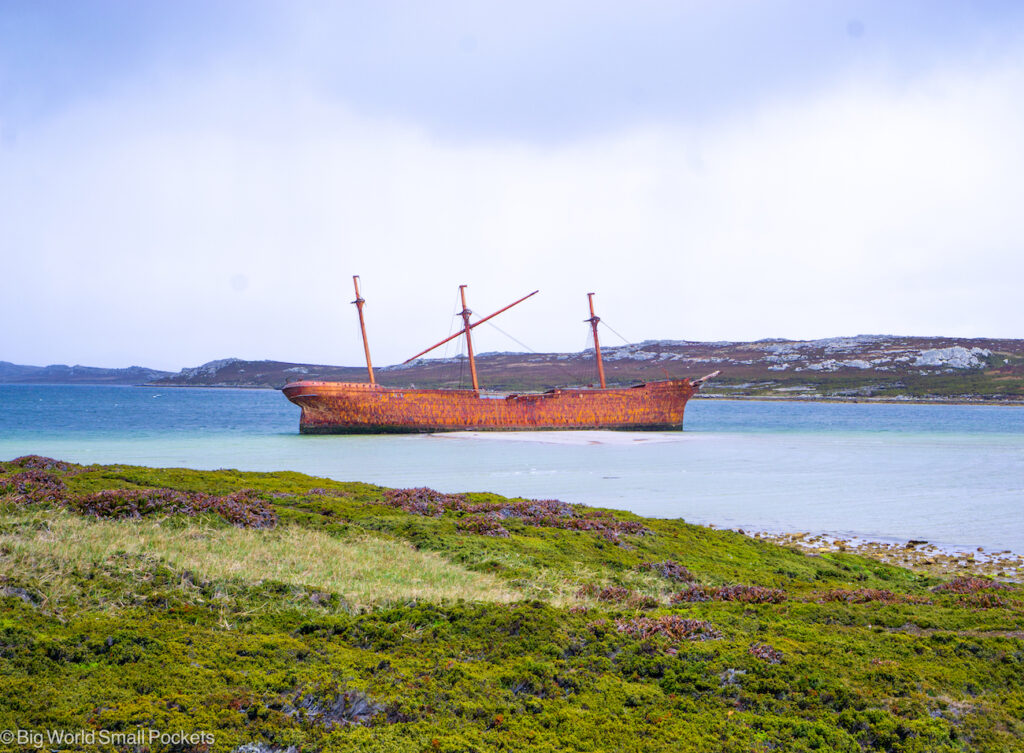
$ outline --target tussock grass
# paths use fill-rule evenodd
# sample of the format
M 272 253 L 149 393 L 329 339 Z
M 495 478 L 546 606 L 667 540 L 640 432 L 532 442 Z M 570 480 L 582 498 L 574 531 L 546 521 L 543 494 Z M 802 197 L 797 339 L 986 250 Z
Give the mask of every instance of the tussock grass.
M 6 516 L 0 538 L 0 575 L 16 578 L 23 571 L 36 571 L 41 558 L 55 561 L 51 582 L 58 601 L 63 568 L 99 565 L 120 554 L 154 556 L 173 568 L 192 571 L 199 578 L 214 580 L 273 581 L 337 594 L 354 606 L 379 606 L 413 600 L 511 602 L 524 597 L 494 575 L 470 571 L 431 552 L 419 552 L 407 542 L 365 535 L 347 539 L 299 526 L 283 526 L 273 530 L 254 530 L 216 525 L 204 521 L 98 520 L 84 518 L 61 511 L 39 511 Z

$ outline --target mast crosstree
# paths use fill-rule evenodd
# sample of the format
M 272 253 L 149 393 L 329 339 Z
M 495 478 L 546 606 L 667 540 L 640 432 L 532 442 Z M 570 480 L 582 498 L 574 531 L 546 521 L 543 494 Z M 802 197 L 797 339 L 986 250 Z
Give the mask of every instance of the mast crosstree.
M 471 328 L 469 320 L 472 312 L 468 307 L 466 302 L 465 291 L 466 285 L 460 285 L 459 288 L 463 310 L 459 313 L 463 318 L 467 349 L 472 381 L 472 386 L 474 391 L 479 391 L 479 386 L 472 343 Z

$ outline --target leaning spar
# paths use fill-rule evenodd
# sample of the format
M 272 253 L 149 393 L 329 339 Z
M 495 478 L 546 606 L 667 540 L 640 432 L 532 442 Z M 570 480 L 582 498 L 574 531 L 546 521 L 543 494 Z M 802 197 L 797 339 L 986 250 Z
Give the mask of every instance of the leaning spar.
M 459 285 L 460 293 L 463 309 L 459 314 L 463 319 L 464 325 L 463 329 L 422 351 L 403 362 L 403 365 L 409 363 L 458 337 L 466 335 L 468 358 L 471 371 L 473 390 L 479 392 L 479 386 L 470 331 L 474 328 L 482 324 L 533 296 L 537 294 L 539 290 L 534 291 L 470 325 L 469 318 L 472 312 L 466 304 L 465 289 L 468 285 Z

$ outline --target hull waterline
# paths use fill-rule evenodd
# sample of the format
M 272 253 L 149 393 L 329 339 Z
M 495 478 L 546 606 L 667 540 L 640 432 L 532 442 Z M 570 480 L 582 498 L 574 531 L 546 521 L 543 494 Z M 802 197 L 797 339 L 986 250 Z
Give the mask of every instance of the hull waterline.
M 335 382 L 303 381 L 288 384 L 282 390 L 289 400 L 301 407 L 300 432 L 311 434 L 403 433 L 459 431 L 571 430 L 594 429 L 639 430 L 677 430 L 682 428 L 686 402 L 699 388 L 700 380 L 695 383 L 685 379 L 653 382 L 628 388 L 555 390 L 539 394 L 517 394 L 500 397 L 485 397 L 475 390 L 406 389 L 382 387 L 374 384 Z

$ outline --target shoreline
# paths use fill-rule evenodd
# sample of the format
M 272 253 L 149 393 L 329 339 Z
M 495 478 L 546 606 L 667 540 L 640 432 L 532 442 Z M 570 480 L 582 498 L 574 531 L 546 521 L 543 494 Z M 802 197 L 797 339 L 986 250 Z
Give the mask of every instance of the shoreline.
M 928 576 L 937 577 L 979 576 L 1015 583 L 1024 583 L 1024 554 L 1007 549 L 987 549 L 983 545 L 973 548 L 913 539 L 907 541 L 897 538 L 883 540 L 848 534 L 754 530 L 694 522 L 678 518 L 665 518 L 643 515 L 620 509 L 602 507 L 581 503 L 554 502 L 576 509 L 601 514 L 624 513 L 644 522 L 677 522 L 711 532 L 731 532 L 750 539 L 781 546 L 814 558 L 829 554 L 852 554 Z M 113 467 L 105 464 L 82 464 L 38 456 L 26 456 L 9 460 L 0 459 L 0 473 L 10 472 L 9 466 L 21 459 L 35 459 L 54 466 L 79 466 L 75 474 Z M 124 467 L 160 473 L 177 470 L 200 474 L 216 474 L 222 471 L 138 465 L 128 465 Z M 453 495 L 479 494 L 495 496 L 493 492 L 464 492 Z M 352 483 L 366 486 L 366 482 L 342 482 L 330 478 L 331 483 Z M 536 499 L 507 497 L 538 504 Z M 274 477 L 275 473 L 242 471 Z M 393 492 L 403 490 L 391 487 L 379 487 Z M 277 471 L 287 473 L 299 473 L 294 471 Z
M 695 522 L 681 518 L 668 518 L 638 514 L 624 509 L 603 507 L 582 503 L 563 503 L 584 510 L 629 514 L 643 521 L 677 521 L 709 531 L 730 532 L 755 540 L 782 546 L 811 557 L 819 557 L 826 554 L 854 554 L 885 564 L 900 567 L 916 573 L 937 577 L 980 576 L 1012 583 L 1024 583 L 1024 554 L 1005 549 L 959 546 L 912 539 L 907 541 L 897 538 L 883 540 L 847 534 L 842 535 L 804 531 L 795 532 L 758 530 L 716 525 L 709 522 Z M 129 464 L 128 466 L 163 472 L 179 468 Z M 216 473 L 216 470 L 181 467 L 184 471 L 199 473 Z M 82 469 L 105 468 L 105 464 L 88 464 L 81 464 Z M 5 463 L 13 463 L 14 459 L 0 459 L 0 473 Z M 367 482 L 343 482 L 331 479 L 332 483 L 353 483 L 362 484 Z M 494 494 L 490 492 L 463 492 L 477 494 Z M 268 473 L 257 471 L 243 471 L 243 473 Z M 534 503 L 538 500 L 520 497 Z M 455 434 L 452 439 L 462 439 Z M 57 463 L 75 462 L 61 460 Z
M 697 393 L 690 399 L 780 402 L 816 403 L 860 403 L 914 405 L 966 405 L 1024 407 L 1024 401 L 980 398 L 926 398 L 842 397 L 779 396 L 761 395 L 736 395 L 706 394 Z
M 990 551 L 981 546 L 970 552 L 965 548 L 938 545 L 927 541 L 913 540 L 902 542 L 898 540 L 882 541 L 852 536 L 842 537 L 806 532 L 791 532 L 775 533 L 763 531 L 747 532 L 742 529 L 727 529 L 764 541 L 795 549 L 811 556 L 836 553 L 856 554 L 874 560 L 932 576 L 982 576 L 1015 583 L 1024 582 L 1024 556 L 1006 549 Z

